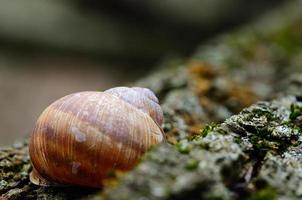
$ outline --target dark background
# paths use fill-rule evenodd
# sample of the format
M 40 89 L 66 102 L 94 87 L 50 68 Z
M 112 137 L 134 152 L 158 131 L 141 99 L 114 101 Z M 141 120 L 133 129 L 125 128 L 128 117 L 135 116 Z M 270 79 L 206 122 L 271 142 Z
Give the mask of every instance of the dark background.
M 146 75 L 156 67 L 160 61 L 168 57 L 179 57 L 184 58 L 194 52 L 196 47 L 216 35 L 236 28 L 264 14 L 283 2 L 276 0 L 256 0 L 252 1 L 240 0 L 157 0 L 148 1 L 128 0 L 103 1 L 96 0 L 0 0 L 0 103 L 1 107 L 0 118 L 1 133 L 0 138 L 0 146 L 8 145 L 17 139 L 26 137 L 30 132 L 36 119 L 45 107 L 58 98 L 73 92 L 87 90 L 101 90 L 131 82 Z

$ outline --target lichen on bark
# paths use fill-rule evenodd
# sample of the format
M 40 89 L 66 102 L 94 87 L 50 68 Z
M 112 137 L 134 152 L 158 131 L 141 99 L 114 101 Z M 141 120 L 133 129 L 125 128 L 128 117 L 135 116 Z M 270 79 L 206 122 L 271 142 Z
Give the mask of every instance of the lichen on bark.
M 290 118 L 292 104 L 302 104 L 293 96 L 287 96 L 271 102 L 259 102 L 245 109 L 237 115 L 231 117 L 221 124 L 211 128 L 206 135 L 201 135 L 191 140 L 182 140 L 175 146 L 164 144 L 147 153 L 139 166 L 127 175 L 116 189 L 105 189 L 105 196 L 111 199 L 137 199 L 145 197 L 152 199 L 233 199 L 253 198 L 257 192 L 271 188 L 272 195 L 288 199 L 300 198 L 302 194 L 300 185 L 301 177 L 300 173 L 301 161 L 300 157 L 302 137 L 301 129 Z
M 139 81 L 135 85 L 147 87 L 153 90 L 160 98 L 165 117 L 164 129 L 167 135 L 168 142 L 152 148 L 142 159 L 138 166 L 129 173 L 118 178 L 115 187 L 107 186 L 101 191 L 72 187 L 55 187 L 47 188 L 35 186 L 29 183 L 28 176 L 31 167 L 29 161 L 26 142 L 0 151 L 0 199 L 100 199 L 200 199 L 300 199 L 302 194 L 301 175 L 301 138 L 302 76 L 297 73 L 301 70 L 299 64 L 302 57 L 302 31 L 300 26 L 302 18 L 302 1 L 293 1 L 257 22 L 232 33 L 228 33 L 200 47 L 189 60 L 163 64 L 163 68 Z M 256 103 L 259 100 L 267 100 Z

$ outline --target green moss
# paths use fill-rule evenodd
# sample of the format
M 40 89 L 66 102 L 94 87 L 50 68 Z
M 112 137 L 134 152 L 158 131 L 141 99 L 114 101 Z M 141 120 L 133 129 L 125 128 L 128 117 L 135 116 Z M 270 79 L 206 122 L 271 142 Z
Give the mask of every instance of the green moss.
M 264 116 L 268 119 L 267 120 L 271 121 L 276 120 L 276 118 L 274 114 L 270 111 L 262 108 L 263 109 L 258 108 L 260 109 L 255 109 L 252 111 L 253 113 L 256 117 Z
M 251 59 L 254 54 L 254 52 L 257 47 L 258 44 L 259 46 L 259 37 L 258 39 L 254 31 L 249 31 L 251 30 L 247 31 L 246 30 L 245 34 L 240 33 L 236 33 L 232 35 L 233 36 L 229 38 L 228 43 L 232 48 L 232 49 L 237 50 L 232 54 L 239 55 L 240 55 L 241 59 Z M 228 59 L 232 60 L 232 56 Z M 234 65 L 230 65 L 230 67 L 234 67 Z M 238 66 L 241 67 L 243 67 L 243 65 Z
M 210 124 L 205 126 L 201 131 L 201 135 L 204 137 L 206 137 L 207 136 L 209 132 L 213 131 L 215 127 L 216 129 L 217 125 L 218 124 L 212 123 Z
M 268 187 L 266 188 L 265 188 L 261 190 L 260 190 L 254 194 L 249 198 L 247 199 L 250 200 L 272 200 L 276 199 L 277 195 L 276 190 L 274 188 Z
M 261 152 L 264 153 L 268 150 L 271 149 L 278 149 L 280 148 L 280 144 L 277 142 L 267 140 L 256 136 L 252 136 L 250 140 L 253 145 L 255 149 L 256 150 Z
M 238 144 L 242 143 L 242 137 L 234 137 L 234 142 Z
M 186 164 L 186 169 L 189 170 L 194 170 L 198 167 L 199 161 L 198 161 L 194 159 L 192 159 L 188 160 L 188 162 Z
M 302 106 L 297 105 L 295 104 L 291 104 L 291 106 L 290 111 L 291 109 L 290 118 L 291 120 L 295 120 L 297 117 L 302 115 Z
M 188 142 L 189 141 L 183 140 L 176 144 L 176 147 L 179 152 L 183 154 L 188 154 L 190 151 L 192 147 L 191 146 Z
M 290 121 L 286 121 L 282 123 L 282 125 L 286 126 L 290 129 L 298 133 L 302 133 L 301 127 L 300 127 L 292 122 Z
M 297 34 L 296 24 L 291 24 L 278 31 L 273 35 L 271 36 L 271 40 L 276 44 L 277 44 L 280 49 L 289 57 L 293 55 L 298 51 L 301 46 L 301 42 L 299 34 Z

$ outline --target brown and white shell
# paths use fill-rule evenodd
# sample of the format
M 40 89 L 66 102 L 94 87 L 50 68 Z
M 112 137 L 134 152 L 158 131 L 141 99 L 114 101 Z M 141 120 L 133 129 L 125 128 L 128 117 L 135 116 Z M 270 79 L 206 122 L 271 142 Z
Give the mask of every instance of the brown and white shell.
M 134 167 L 140 158 L 150 147 L 163 141 L 164 135 L 161 126 L 163 119 L 163 114 L 156 97 L 151 90 L 144 88 L 137 88 L 118 87 L 102 92 L 80 92 L 66 96 L 56 101 L 45 109 L 37 121 L 31 137 L 29 148 L 30 156 L 33 166 L 33 170 L 30 177 L 31 182 L 38 185 L 49 185 L 49 183 L 72 184 L 95 187 L 101 187 L 104 181 L 113 170 L 127 171 Z

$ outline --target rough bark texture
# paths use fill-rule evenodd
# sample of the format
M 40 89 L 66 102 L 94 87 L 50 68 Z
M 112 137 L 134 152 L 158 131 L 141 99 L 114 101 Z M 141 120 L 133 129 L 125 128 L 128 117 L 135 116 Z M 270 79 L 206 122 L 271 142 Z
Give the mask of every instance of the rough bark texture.
M 164 128 L 169 142 L 155 147 L 148 152 L 136 168 L 124 175 L 116 174 L 117 178 L 111 182 L 101 191 L 92 190 L 87 188 L 65 187 L 53 187 L 47 188 L 35 186 L 29 183 L 28 174 L 31 168 L 28 155 L 26 142 L 0 151 L 0 199 L 158 199 L 290 199 L 300 199 L 302 195 L 302 153 L 301 149 L 302 133 L 302 76 L 297 72 L 302 71 L 301 63 L 302 59 L 302 1 L 294 1 L 273 13 L 263 17 L 255 23 L 232 33 L 227 34 L 204 45 L 187 61 L 175 60 L 163 64 L 163 68 L 138 82 L 135 85 L 148 87 L 155 91 L 160 98 L 165 116 Z M 259 100 L 267 100 L 256 103 Z

